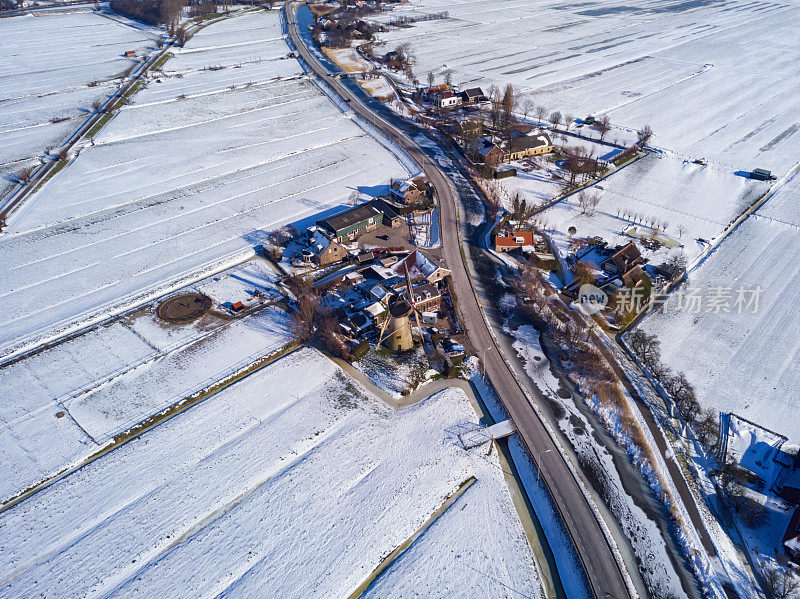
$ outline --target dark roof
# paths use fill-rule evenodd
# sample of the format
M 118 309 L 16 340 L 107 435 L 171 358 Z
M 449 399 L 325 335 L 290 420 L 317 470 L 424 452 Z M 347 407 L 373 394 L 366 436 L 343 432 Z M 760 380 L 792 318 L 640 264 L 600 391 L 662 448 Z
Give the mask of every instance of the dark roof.
M 336 215 L 317 221 L 319 225 L 330 229 L 334 231 L 338 231 L 350 227 L 380 213 L 375 207 L 368 203 L 356 207 Z
M 442 295 L 435 286 L 431 284 L 422 284 L 424 285 L 419 285 L 412 288 L 414 303 L 424 303 L 425 301 L 440 297 Z M 428 297 L 425 296 L 427 291 Z
M 469 88 L 471 89 L 463 90 L 462 95 L 469 97 L 482 97 L 484 96 L 483 92 L 481 88 Z
M 392 317 L 400 317 L 406 315 L 411 311 L 411 307 L 409 303 L 404 299 L 400 299 L 389 305 L 389 311 Z
M 374 208 L 383 214 L 383 215 L 392 220 L 400 216 L 395 209 L 382 199 L 376 199 L 369 202 Z
M 629 262 L 637 259 L 642 256 L 634 242 L 630 242 L 624 246 L 611 256 L 611 258 L 616 264 L 617 259 Z

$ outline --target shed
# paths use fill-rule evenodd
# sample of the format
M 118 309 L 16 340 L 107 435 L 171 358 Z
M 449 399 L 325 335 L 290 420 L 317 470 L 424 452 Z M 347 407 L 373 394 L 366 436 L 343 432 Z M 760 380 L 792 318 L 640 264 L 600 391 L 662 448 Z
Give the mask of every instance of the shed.
M 329 232 L 336 237 L 337 241 L 342 242 L 347 239 L 352 240 L 365 232 L 375 229 L 382 215 L 375 207 L 370 204 L 364 204 L 336 215 L 317 221 L 318 225 Z

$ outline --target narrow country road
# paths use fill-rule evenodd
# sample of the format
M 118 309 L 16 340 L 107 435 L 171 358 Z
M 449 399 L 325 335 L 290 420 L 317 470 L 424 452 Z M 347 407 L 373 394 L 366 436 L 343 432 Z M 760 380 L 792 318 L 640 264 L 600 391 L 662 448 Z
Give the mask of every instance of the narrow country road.
M 623 573 L 602 526 L 571 469 L 503 357 L 486 322 L 462 252 L 462 217 L 455 188 L 443 172 L 402 129 L 379 116 L 361 100 L 361 94 L 350 90 L 342 81 L 334 77 L 312 52 L 305 46 L 298 27 L 296 16 L 297 2 L 285 5 L 285 14 L 288 33 L 300 56 L 317 75 L 345 101 L 354 112 L 378 129 L 407 153 L 423 170 L 436 191 L 440 207 L 443 255 L 452 273 L 452 281 L 462 322 L 473 346 L 483 354 L 486 373 L 506 408 L 546 483 L 579 555 L 595 597 L 602 599 L 621 599 L 630 595 Z

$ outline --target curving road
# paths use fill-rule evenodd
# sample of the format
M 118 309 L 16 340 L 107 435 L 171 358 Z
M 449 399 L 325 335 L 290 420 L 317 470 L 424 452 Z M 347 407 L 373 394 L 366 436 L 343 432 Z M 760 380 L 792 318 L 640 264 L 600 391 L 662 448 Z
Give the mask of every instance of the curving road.
M 421 167 L 434 187 L 439 200 L 443 255 L 452 273 L 452 282 L 463 324 L 473 346 L 483 354 L 486 373 L 510 415 L 545 481 L 576 548 L 595 596 L 600 599 L 621 599 L 630 596 L 624 577 L 602 527 L 573 474 L 501 353 L 487 325 L 468 271 L 462 251 L 462 226 L 457 194 L 454 187 L 446 176 L 410 136 L 408 123 L 391 123 L 380 116 L 362 100 L 363 95 L 332 75 L 316 56 L 305 46 L 296 23 L 296 2 L 284 6 L 288 33 L 300 56 L 316 74 L 346 102 L 355 113 L 373 125 L 400 147 Z

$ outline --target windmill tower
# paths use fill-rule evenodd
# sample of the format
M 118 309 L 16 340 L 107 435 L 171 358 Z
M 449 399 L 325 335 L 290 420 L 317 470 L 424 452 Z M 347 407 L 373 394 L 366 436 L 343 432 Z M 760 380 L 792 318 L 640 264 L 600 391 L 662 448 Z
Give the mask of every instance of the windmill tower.
M 406 263 L 405 269 L 406 287 L 405 297 L 401 296 L 388 305 L 389 315 L 382 327 L 378 343 L 385 342 L 388 347 L 394 351 L 406 351 L 412 348 L 414 343 L 412 334 L 411 315 L 413 314 L 420 332 L 422 331 L 419 314 L 414 298 L 410 282 L 408 267 Z

